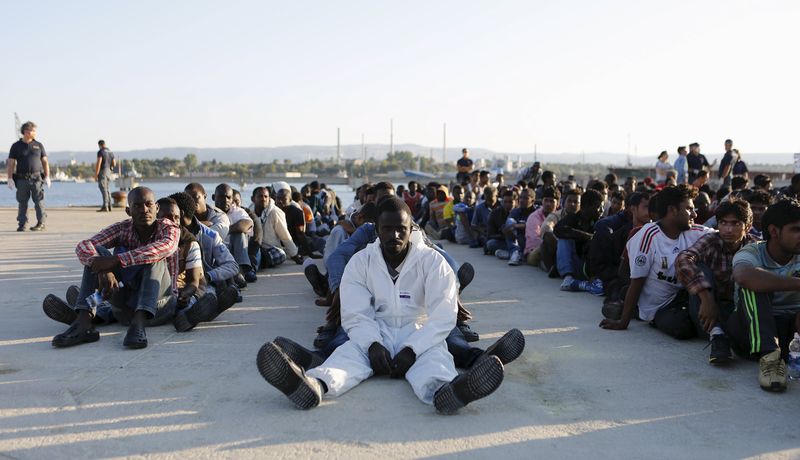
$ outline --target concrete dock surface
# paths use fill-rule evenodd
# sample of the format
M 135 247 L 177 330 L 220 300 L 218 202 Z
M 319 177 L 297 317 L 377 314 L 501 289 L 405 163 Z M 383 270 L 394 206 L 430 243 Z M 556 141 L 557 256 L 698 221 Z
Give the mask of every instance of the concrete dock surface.
M 485 348 L 510 328 L 522 329 L 528 341 L 523 356 L 506 367 L 505 380 L 497 392 L 451 416 L 441 416 L 417 399 L 406 382 L 382 378 L 369 380 L 337 399 L 326 399 L 316 410 L 300 411 L 261 378 L 255 366 L 256 352 L 263 343 L 281 334 L 310 347 L 324 314 L 300 269 L 293 261 L 263 273 L 244 293 L 244 303 L 237 304 L 212 323 L 204 323 L 189 333 L 177 333 L 171 325 L 148 329 L 149 347 L 134 351 L 121 347 L 126 328 L 116 325 L 102 327 L 100 342 L 55 350 L 49 341 L 67 327 L 44 316 L 41 302 L 48 292 L 63 296 L 69 284 L 79 284 L 82 268 L 74 255 L 75 244 L 105 226 L 126 217 L 120 209 L 108 214 L 92 210 L 51 209 L 45 233 L 16 232 L 15 209 L 0 209 L 0 313 L 0 458 L 96 458 L 103 457 L 216 458 L 419 458 L 700 458 L 800 458 L 800 383 L 791 382 L 785 394 L 770 394 L 759 389 L 757 363 L 740 360 L 725 368 L 710 367 L 704 340 L 676 341 L 635 320 L 628 331 L 606 331 L 599 328 L 601 299 L 585 293 L 559 292 L 559 283 L 532 267 L 514 267 L 465 246 L 445 245 L 458 262 L 470 261 L 476 268 L 476 278 L 463 294 L 463 302 L 475 314 L 471 326 L 482 338 L 475 345 Z

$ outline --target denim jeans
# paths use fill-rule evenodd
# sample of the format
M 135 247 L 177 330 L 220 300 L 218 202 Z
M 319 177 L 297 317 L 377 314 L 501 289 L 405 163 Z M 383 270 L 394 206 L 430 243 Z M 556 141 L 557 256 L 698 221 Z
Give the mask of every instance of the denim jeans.
M 485 253 L 490 255 L 494 255 L 495 251 L 500 249 L 504 250 L 508 250 L 509 248 L 507 240 L 494 239 L 490 239 L 485 243 L 485 247 L 484 249 Z
M 105 310 L 98 311 L 93 307 L 89 306 L 86 299 L 99 288 L 98 276 L 88 267 L 84 267 L 79 296 L 75 309 L 89 311 L 94 315 L 104 320 L 115 319 L 124 324 L 128 324 L 136 311 L 142 310 L 146 311 L 149 318 L 148 325 L 156 325 L 163 324 L 172 318 L 175 310 L 176 300 L 172 295 L 171 280 L 166 260 L 162 260 L 150 265 L 137 265 L 116 269 L 114 273 L 117 279 L 124 284 L 111 299 L 111 315 Z M 111 251 L 101 246 L 97 246 L 96 250 L 100 256 L 108 256 L 112 255 Z M 125 248 L 117 248 L 113 251 L 117 254 L 125 252 Z
M 44 224 L 47 216 L 45 211 L 44 202 L 44 182 L 39 179 L 24 179 L 20 178 L 15 180 L 15 184 L 17 189 L 16 194 L 16 198 L 18 202 L 18 215 L 17 220 L 20 227 L 26 225 L 28 219 L 27 216 L 28 203 L 32 198 L 34 205 L 37 219 L 37 223 Z
M 244 233 L 229 233 L 229 242 L 227 245 L 234 258 L 240 267 L 245 266 L 250 266 L 251 264 L 250 256 L 248 251 L 249 241 L 248 235 Z
M 102 196 L 103 202 L 103 209 L 111 209 L 112 205 L 112 199 L 109 186 L 110 176 L 103 172 L 102 171 L 98 177 L 98 186 L 100 190 Z
M 557 245 L 556 260 L 557 258 L 557 270 L 562 277 L 570 275 L 577 279 L 587 279 L 583 269 L 584 265 L 584 260 L 577 255 L 575 240 L 559 239 Z

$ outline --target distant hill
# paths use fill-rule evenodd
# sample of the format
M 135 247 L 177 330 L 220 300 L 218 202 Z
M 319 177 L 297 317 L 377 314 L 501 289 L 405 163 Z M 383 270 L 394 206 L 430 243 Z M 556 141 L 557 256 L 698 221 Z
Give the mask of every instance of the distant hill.
M 325 159 L 336 158 L 336 146 L 301 146 L 260 147 L 197 148 L 191 147 L 173 147 L 123 151 L 114 151 L 118 158 L 156 159 L 165 157 L 182 158 L 188 153 L 195 153 L 200 161 L 210 161 L 215 159 L 220 162 L 255 163 L 289 160 L 293 162 L 301 162 L 312 158 Z M 619 166 L 625 165 L 630 157 L 621 153 L 595 152 L 584 153 L 538 153 L 535 158 L 544 163 L 572 164 L 585 163 L 600 163 Z M 521 160 L 527 164 L 534 161 L 534 153 L 512 154 L 480 148 L 470 148 L 471 158 L 476 159 L 508 158 L 514 161 Z M 763 164 L 786 165 L 793 164 L 793 154 L 750 153 L 745 156 L 745 161 L 751 164 Z M 94 162 L 96 157 L 96 151 L 61 151 L 49 153 L 53 162 L 60 162 L 74 159 L 79 162 Z M 427 157 L 432 156 L 439 162 L 442 157 L 442 149 L 414 144 L 398 144 L 394 146 L 395 151 L 408 151 Z M 389 144 L 367 144 L 366 149 L 368 157 L 383 158 L 390 151 Z M 361 144 L 340 146 L 343 159 L 357 159 L 362 158 Z M 654 156 L 631 156 L 630 161 L 635 166 L 655 164 L 656 160 Z M 454 162 L 461 157 L 461 146 L 446 149 L 446 160 Z M 710 161 L 721 158 L 722 154 L 705 154 Z

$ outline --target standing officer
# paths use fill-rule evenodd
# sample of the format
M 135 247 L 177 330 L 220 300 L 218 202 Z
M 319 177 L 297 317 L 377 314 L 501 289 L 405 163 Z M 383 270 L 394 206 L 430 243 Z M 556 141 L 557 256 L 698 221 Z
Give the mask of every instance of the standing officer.
M 8 187 L 12 190 L 16 187 L 16 197 L 19 204 L 18 213 L 18 226 L 17 231 L 24 231 L 27 220 L 28 200 L 33 199 L 37 220 L 37 224 L 29 229 L 33 231 L 44 231 L 46 215 L 44 208 L 44 183 L 49 188 L 51 184 L 49 166 L 44 146 L 39 142 L 35 140 L 37 125 L 29 120 L 21 126 L 22 138 L 11 146 L 7 164 Z
M 112 201 L 109 186 L 110 177 L 115 166 L 116 166 L 114 154 L 106 146 L 104 140 L 99 140 L 98 145 L 99 149 L 97 153 L 97 160 L 95 177 L 102 195 L 103 203 L 102 208 L 97 212 L 111 212 Z

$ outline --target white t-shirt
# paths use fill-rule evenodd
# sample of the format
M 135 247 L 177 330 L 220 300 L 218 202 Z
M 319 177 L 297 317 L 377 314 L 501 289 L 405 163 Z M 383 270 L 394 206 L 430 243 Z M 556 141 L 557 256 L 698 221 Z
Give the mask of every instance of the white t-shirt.
M 202 259 L 200 247 L 197 241 L 192 241 L 188 252 L 186 258 L 185 265 L 185 269 L 202 268 Z
M 645 225 L 627 242 L 631 279 L 640 278 L 647 278 L 640 296 L 638 304 L 640 320 L 651 321 L 658 310 L 668 304 L 683 287 L 678 281 L 675 271 L 674 263 L 678 253 L 694 244 L 702 236 L 715 230 L 696 224 L 689 230 L 682 232 L 678 239 L 674 240 L 667 237 L 662 231 L 658 223 L 650 223 Z
M 227 213 L 231 226 L 232 226 L 241 220 L 246 220 L 252 223 L 252 219 L 250 218 L 248 213 L 243 209 L 237 206 L 232 205 Z M 248 236 L 253 236 L 253 232 L 252 229 L 248 232 Z M 230 237 L 226 237 L 225 240 L 226 243 L 230 241 Z

